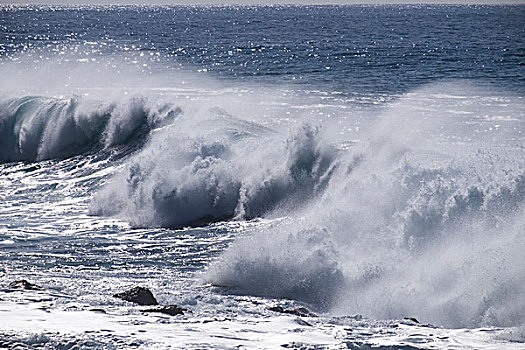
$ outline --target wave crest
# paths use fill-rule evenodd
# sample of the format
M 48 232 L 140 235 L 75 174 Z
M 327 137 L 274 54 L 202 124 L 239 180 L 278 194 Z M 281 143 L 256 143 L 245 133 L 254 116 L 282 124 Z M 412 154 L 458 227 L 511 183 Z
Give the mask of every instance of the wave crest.
M 134 97 L 114 102 L 103 102 L 91 101 L 78 97 L 67 99 L 32 96 L 19 97 L 0 101 L 0 162 L 25 161 L 32 161 L 59 158 L 65 158 L 89 152 L 94 152 L 112 147 L 126 145 L 137 147 L 145 140 L 150 131 L 171 122 L 182 111 L 176 106 L 158 105 L 141 96 Z
M 136 226 L 178 227 L 199 225 L 232 218 L 249 219 L 280 210 L 290 210 L 307 202 L 325 186 L 335 166 L 336 150 L 328 146 L 319 144 L 318 131 L 306 124 L 285 141 L 282 135 L 256 135 L 246 127 L 233 133 L 231 128 L 243 128 L 237 122 L 212 137 L 194 136 L 175 132 L 171 129 L 160 133 L 132 160 L 130 165 L 93 199 L 91 214 L 102 215 L 120 215 Z M 177 124 L 173 126 L 182 131 L 186 126 Z M 234 136 L 240 134 L 252 136 L 239 139 Z

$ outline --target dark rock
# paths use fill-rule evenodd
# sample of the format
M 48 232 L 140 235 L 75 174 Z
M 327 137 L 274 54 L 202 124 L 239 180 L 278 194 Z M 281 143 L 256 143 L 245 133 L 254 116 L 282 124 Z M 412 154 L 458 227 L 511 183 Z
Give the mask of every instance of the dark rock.
M 275 306 L 273 307 L 269 307 L 268 310 L 281 313 L 284 313 L 284 311 L 283 307 L 279 306 Z
M 303 326 L 307 326 L 312 327 L 312 324 L 309 323 L 305 321 L 298 317 L 298 318 L 295 319 L 295 322 L 300 325 Z
M 12 282 L 9 284 L 9 288 L 14 289 L 34 290 L 40 290 L 44 289 L 42 287 L 35 284 L 31 283 L 26 280 L 21 280 Z
M 316 317 L 317 315 L 311 312 L 306 308 L 305 307 L 301 307 L 286 309 L 280 306 L 274 306 L 276 307 L 272 307 L 268 308 L 268 310 L 281 313 L 290 314 L 302 317 Z
M 93 308 L 88 310 L 93 312 L 105 314 L 108 313 L 103 309 L 97 308 Z
M 402 320 L 414 322 L 415 323 L 419 323 L 419 322 L 416 318 L 410 317 L 406 317 Z
M 115 294 L 112 296 L 118 298 L 141 305 L 158 305 L 157 301 L 150 290 L 146 288 L 142 287 L 136 287 L 127 291 Z
M 292 343 L 282 344 L 281 343 L 281 347 L 285 348 L 300 349 L 306 349 L 311 348 L 310 344 L 306 344 L 301 342 L 290 342 Z
M 149 309 L 143 310 L 141 311 L 145 313 L 150 312 L 154 312 L 167 314 L 173 316 L 179 315 L 180 314 L 184 314 L 184 311 L 188 311 L 185 309 L 181 308 L 176 305 L 168 305 L 170 306 L 165 306 L 153 309 Z

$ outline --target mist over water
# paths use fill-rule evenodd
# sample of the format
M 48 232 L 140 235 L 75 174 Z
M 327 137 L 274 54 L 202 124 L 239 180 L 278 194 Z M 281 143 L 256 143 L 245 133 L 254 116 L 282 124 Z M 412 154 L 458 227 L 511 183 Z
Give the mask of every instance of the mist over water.
M 525 268 L 519 257 L 524 248 L 524 228 L 525 170 L 523 166 L 523 121 L 514 118 L 522 114 L 521 101 L 504 111 L 499 108 L 497 135 L 484 134 L 471 122 L 477 108 L 487 96 L 475 88 L 456 83 L 425 88 L 405 96 L 395 103 L 375 125 L 363 143 L 338 153 L 334 172 L 321 196 L 300 210 L 283 213 L 287 218 L 254 231 L 250 237 L 236 242 L 217 264 L 212 266 L 205 279 L 214 283 L 235 286 L 242 292 L 305 300 L 336 313 L 358 313 L 379 318 L 400 318 L 411 315 L 421 320 L 450 327 L 473 327 L 486 324 L 505 326 L 523 324 L 525 286 L 522 278 Z M 458 98 L 477 102 L 470 106 L 462 106 Z M 420 111 L 421 98 L 428 107 Z M 496 116 L 487 114 L 486 121 Z

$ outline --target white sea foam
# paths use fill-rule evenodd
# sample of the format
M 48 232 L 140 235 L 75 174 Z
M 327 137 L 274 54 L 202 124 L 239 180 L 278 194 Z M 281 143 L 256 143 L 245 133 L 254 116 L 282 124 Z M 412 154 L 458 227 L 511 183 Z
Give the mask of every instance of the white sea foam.
M 371 130 L 368 141 L 337 156 L 338 166 L 322 195 L 303 209 L 287 213 L 287 219 L 253 231 L 249 237 L 237 241 L 204 276 L 205 281 L 221 285 L 236 286 L 238 292 L 303 300 L 335 313 L 360 313 L 377 318 L 397 318 L 412 316 L 424 321 L 452 327 L 491 325 L 523 325 L 525 312 L 525 265 L 520 257 L 525 248 L 525 174 L 522 131 L 524 122 L 518 98 L 506 109 L 497 112 L 520 117 L 519 122 L 506 124 L 503 129 L 489 135 L 479 130 L 490 130 L 488 124 L 469 125 L 468 120 L 443 111 L 447 109 L 466 110 L 478 115 L 480 107 L 472 101 L 482 104 L 484 99 L 478 90 L 455 84 L 422 89 L 399 100 Z M 444 89 L 466 96 L 470 103 L 463 105 L 434 95 Z M 483 111 L 494 109 L 498 106 L 490 106 Z
M 181 119 L 177 124 L 156 133 L 153 139 L 128 165 L 125 171 L 94 198 L 92 213 L 105 215 L 118 214 L 136 225 L 174 227 L 199 224 L 235 217 L 241 219 L 258 217 L 276 210 L 289 211 L 318 194 L 327 183 L 333 166 L 331 159 L 337 151 L 317 144 L 315 130 L 307 126 L 301 127 L 286 140 L 286 135 L 274 134 L 265 129 L 252 130 L 252 126 L 229 125 L 227 119 L 222 119 L 222 129 L 210 131 L 202 124 L 194 125 L 192 119 L 189 126 Z M 194 137 L 178 132 L 182 129 L 197 130 L 199 135 Z

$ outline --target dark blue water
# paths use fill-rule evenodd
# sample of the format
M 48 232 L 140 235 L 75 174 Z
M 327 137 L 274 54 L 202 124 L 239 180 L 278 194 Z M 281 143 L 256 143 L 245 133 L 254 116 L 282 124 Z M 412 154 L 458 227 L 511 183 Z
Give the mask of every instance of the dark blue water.
M 95 56 L 142 51 L 153 57 L 162 57 L 168 64 L 196 71 L 204 69 L 220 78 L 262 81 L 287 81 L 351 93 L 404 92 L 431 81 L 455 79 L 473 79 L 479 84 L 493 84 L 521 92 L 525 91 L 525 6 L 336 6 L 210 7 L 178 7 L 3 7 L 0 13 L 0 56 L 2 60 L 14 59 L 23 53 L 78 51 Z

